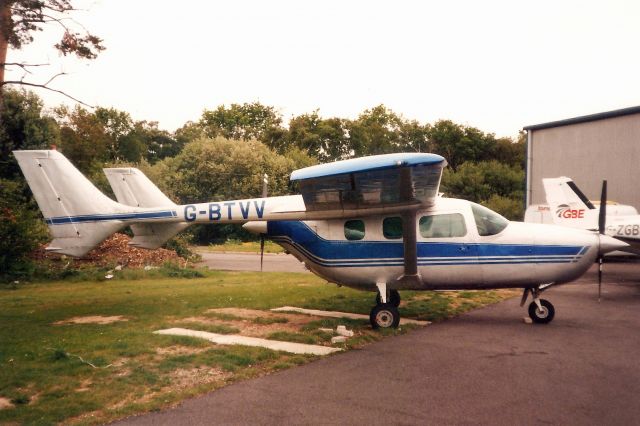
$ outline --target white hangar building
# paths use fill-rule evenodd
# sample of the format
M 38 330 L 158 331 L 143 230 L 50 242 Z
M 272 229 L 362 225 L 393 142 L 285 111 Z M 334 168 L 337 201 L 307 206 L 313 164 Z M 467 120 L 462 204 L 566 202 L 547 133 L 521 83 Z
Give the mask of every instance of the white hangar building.
M 608 199 L 633 206 L 640 209 L 640 106 L 523 127 L 527 132 L 526 196 L 526 206 L 546 203 L 542 179 L 563 176 L 569 176 L 590 200 L 599 200 L 603 178 L 608 181 Z

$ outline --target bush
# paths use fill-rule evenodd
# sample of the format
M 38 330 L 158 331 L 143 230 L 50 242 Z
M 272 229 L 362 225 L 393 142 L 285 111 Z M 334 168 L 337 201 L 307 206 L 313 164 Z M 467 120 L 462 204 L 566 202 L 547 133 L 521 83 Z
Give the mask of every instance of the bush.
M 27 195 L 26 183 L 22 180 L 12 181 L 0 178 L 0 282 L 10 281 L 14 279 L 31 276 L 34 270 L 34 266 L 28 256 L 34 250 L 48 239 L 48 232 L 46 226 L 43 222 L 35 204 Z

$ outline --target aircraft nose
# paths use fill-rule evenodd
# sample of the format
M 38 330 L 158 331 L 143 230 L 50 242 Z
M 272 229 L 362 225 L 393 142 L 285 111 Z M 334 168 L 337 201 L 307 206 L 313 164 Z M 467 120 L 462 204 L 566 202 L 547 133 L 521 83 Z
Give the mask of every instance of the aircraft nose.
M 599 256 L 613 251 L 622 249 L 629 246 L 629 244 L 619 240 L 607 235 L 598 234 L 599 238 Z

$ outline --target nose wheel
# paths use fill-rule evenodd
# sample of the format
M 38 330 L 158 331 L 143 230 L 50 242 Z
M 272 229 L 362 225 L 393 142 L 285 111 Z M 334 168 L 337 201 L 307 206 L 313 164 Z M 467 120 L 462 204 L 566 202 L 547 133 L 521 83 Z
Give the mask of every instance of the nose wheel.
M 539 296 L 546 287 L 539 286 L 539 287 L 528 289 L 530 288 L 524 289 L 523 296 L 521 302 L 522 307 L 526 301 L 528 294 L 531 293 L 533 300 L 528 307 L 528 312 L 529 316 L 534 323 L 541 324 L 546 324 L 552 321 L 555 315 L 555 309 L 551 302 L 545 299 L 541 299 Z
M 555 310 L 552 304 L 548 301 L 544 299 L 539 299 L 540 307 L 535 301 L 530 303 L 528 310 L 529 317 L 531 318 L 533 322 L 540 324 L 546 324 L 552 321 L 555 314 Z

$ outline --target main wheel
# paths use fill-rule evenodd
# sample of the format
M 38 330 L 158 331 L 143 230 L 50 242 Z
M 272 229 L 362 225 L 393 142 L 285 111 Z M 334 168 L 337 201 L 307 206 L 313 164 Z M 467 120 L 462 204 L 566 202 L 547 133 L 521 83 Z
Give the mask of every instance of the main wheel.
M 387 303 L 388 304 L 379 304 L 372 308 L 370 315 L 370 322 L 373 329 L 384 328 L 397 328 L 399 324 L 400 319 L 400 315 L 398 309 L 391 304 Z
M 399 292 L 396 290 L 389 290 L 389 295 L 387 299 L 387 303 L 392 305 L 396 307 L 399 307 L 401 299 Z M 376 297 L 376 302 L 377 306 L 382 304 L 381 298 L 379 292 Z
M 555 315 L 555 311 L 553 305 L 548 301 L 544 299 L 540 299 L 540 303 L 542 307 L 540 310 L 535 302 L 531 302 L 529 306 L 528 311 L 529 315 L 533 322 L 540 324 L 546 324 L 552 321 Z

